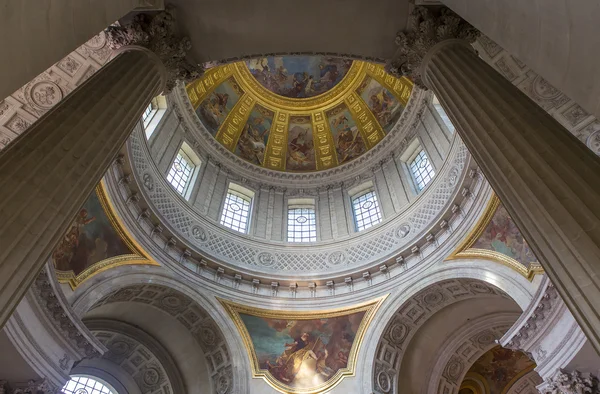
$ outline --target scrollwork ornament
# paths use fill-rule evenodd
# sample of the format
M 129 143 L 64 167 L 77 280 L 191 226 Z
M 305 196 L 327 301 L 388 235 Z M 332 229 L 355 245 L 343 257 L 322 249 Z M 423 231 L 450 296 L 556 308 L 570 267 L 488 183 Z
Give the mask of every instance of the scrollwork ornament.
M 275 257 L 270 253 L 266 252 L 262 252 L 257 255 L 257 260 L 259 264 L 265 266 L 265 267 L 269 267 L 274 265 L 276 261 Z
M 137 14 L 130 23 L 124 26 L 111 25 L 105 30 L 108 46 L 114 50 L 122 47 L 135 45 L 144 47 L 155 53 L 163 63 L 167 71 L 167 79 L 164 93 L 170 93 L 178 82 L 188 83 L 199 78 L 203 73 L 203 67 L 192 63 L 185 58 L 191 47 L 191 40 L 187 37 L 176 37 L 177 28 L 173 8 L 168 6 L 165 11 L 152 16 L 147 14 Z
M 144 173 L 142 179 L 143 177 L 143 183 L 147 190 L 152 191 L 154 188 L 154 181 L 152 176 L 148 173 Z
M 397 77 L 407 76 L 418 86 L 426 89 L 421 73 L 421 64 L 428 51 L 438 43 L 450 39 L 462 39 L 469 43 L 473 43 L 479 35 L 479 31 L 449 9 L 445 7 L 435 10 L 421 6 L 416 6 L 410 16 L 408 31 L 402 31 L 397 34 L 395 43 L 398 47 L 395 57 L 386 65 L 386 71 Z
M 197 225 L 192 228 L 191 232 L 194 239 L 201 242 L 206 242 L 208 238 L 206 232 L 201 226 Z
M 330 254 L 328 258 L 329 263 L 333 265 L 340 265 L 346 262 L 347 261 L 347 257 L 345 253 L 340 251 L 335 251 Z
M 387 373 L 385 371 L 381 371 L 377 374 L 376 381 L 379 389 L 385 393 L 389 392 L 391 388 L 391 380 Z
M 410 232 L 411 231 L 411 227 L 410 224 L 406 223 L 403 223 L 397 228 L 395 233 L 397 238 L 401 239 L 406 237 Z

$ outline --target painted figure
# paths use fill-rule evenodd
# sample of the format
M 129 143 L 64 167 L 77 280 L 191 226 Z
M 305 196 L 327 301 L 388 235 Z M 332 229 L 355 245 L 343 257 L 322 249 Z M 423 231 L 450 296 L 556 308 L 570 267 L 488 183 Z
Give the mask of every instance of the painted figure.
M 366 151 L 366 147 L 362 138 L 356 126 L 351 127 L 349 120 L 344 111 L 343 113 L 333 119 L 332 124 L 333 132 L 335 136 L 335 143 L 338 157 L 338 161 L 340 164 L 358 157 Z
M 253 59 L 246 62 L 250 71 L 259 83 L 272 92 L 290 98 L 309 98 L 327 92 L 341 81 L 348 71 L 353 62 L 345 59 L 319 56 L 284 56 L 282 57 L 272 57 Z

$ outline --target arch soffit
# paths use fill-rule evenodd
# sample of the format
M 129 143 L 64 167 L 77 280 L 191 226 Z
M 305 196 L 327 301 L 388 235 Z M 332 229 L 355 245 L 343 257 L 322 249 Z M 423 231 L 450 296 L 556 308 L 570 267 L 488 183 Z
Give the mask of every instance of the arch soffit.
M 109 272 L 77 289 L 71 300 L 73 308 L 78 316 L 82 317 L 90 310 L 100 305 L 112 302 L 141 302 L 163 310 L 186 327 L 204 351 L 207 359 L 212 359 L 218 369 L 209 372 L 213 378 L 213 388 L 219 387 L 219 393 L 228 393 L 232 390 L 244 391 L 250 378 L 247 357 L 242 352 L 243 346 L 234 329 L 212 297 L 203 294 L 188 286 L 180 280 L 168 276 L 162 267 L 146 267 L 140 272 Z
M 368 392 L 373 392 L 376 376 L 376 358 L 381 346 L 381 341 L 388 330 L 397 312 L 406 307 L 412 299 L 419 295 L 424 295 L 444 282 L 461 281 L 478 283 L 498 294 L 502 295 L 515 301 L 521 309 L 525 309 L 532 300 L 538 285 L 537 281 L 532 283 L 511 268 L 486 260 L 465 259 L 460 261 L 446 262 L 437 265 L 429 272 L 418 278 L 411 284 L 402 288 L 398 294 L 390 296 L 379 311 L 379 318 L 375 320 L 373 326 L 368 330 L 364 343 L 377 344 L 376 346 L 365 346 L 363 359 L 368 361 L 363 364 L 363 376 L 372 378 L 363 379 L 363 391 Z

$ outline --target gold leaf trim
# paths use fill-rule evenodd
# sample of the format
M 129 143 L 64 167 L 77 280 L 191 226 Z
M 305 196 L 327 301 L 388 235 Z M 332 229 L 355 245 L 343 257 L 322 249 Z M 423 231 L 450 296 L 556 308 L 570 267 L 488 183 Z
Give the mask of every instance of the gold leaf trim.
M 542 267 L 538 262 L 530 262 L 529 267 L 506 255 L 498 252 L 484 249 L 471 248 L 473 244 L 477 241 L 491 221 L 500 205 L 500 200 L 494 192 L 485 209 L 484 213 L 473 228 L 465 238 L 459 245 L 445 260 L 446 261 L 461 259 L 485 259 L 510 267 L 522 275 L 531 282 L 536 275 L 545 273 Z
M 278 392 L 289 394 L 312 394 L 326 392 L 340 383 L 345 376 L 355 376 L 358 355 L 366 330 L 388 295 L 347 308 L 318 311 L 306 311 L 272 310 L 252 307 L 219 298 L 217 299 L 225 309 L 241 335 L 251 364 L 253 378 L 261 378 Z M 277 319 L 299 320 L 323 319 L 349 315 L 361 311 L 366 312 L 360 324 L 348 358 L 348 363 L 347 367 L 339 370 L 324 384 L 314 387 L 302 389 L 288 386 L 273 377 L 268 370 L 260 369 L 259 364 L 249 332 L 240 317 L 240 313 L 261 317 Z
M 125 265 L 150 265 L 159 266 L 159 264 L 152 259 L 127 230 L 120 218 L 116 215 L 114 207 L 106 192 L 104 184 L 104 179 L 97 186 L 95 190 L 103 210 L 108 218 L 111 225 L 126 245 L 134 254 L 115 256 L 98 262 L 87 268 L 78 275 L 75 275 L 74 271 L 62 271 L 56 270 L 56 275 L 59 283 L 68 283 L 73 290 L 86 280 L 97 274 L 112 268 Z

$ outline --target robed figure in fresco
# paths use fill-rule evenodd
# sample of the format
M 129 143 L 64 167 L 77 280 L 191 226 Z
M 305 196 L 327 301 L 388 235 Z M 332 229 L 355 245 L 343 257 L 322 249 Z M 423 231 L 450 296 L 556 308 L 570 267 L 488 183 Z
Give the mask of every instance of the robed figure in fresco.
M 328 356 L 328 351 L 325 346 L 320 337 L 312 338 L 310 334 L 304 332 L 301 336 L 297 338 L 291 343 L 285 345 L 286 349 L 274 364 L 267 362 L 270 372 L 279 380 L 287 383 L 292 386 L 299 387 L 307 387 L 316 386 L 325 382 L 333 375 L 334 371 L 325 364 Z

